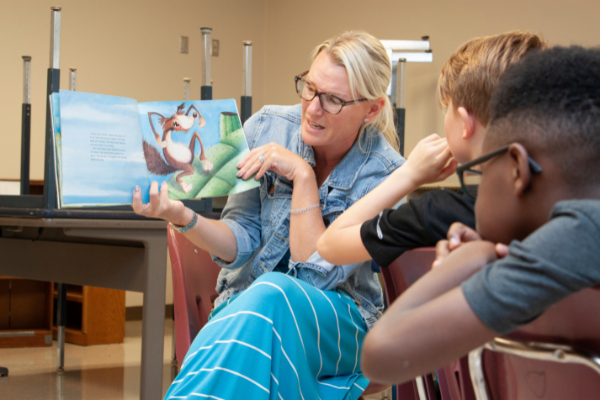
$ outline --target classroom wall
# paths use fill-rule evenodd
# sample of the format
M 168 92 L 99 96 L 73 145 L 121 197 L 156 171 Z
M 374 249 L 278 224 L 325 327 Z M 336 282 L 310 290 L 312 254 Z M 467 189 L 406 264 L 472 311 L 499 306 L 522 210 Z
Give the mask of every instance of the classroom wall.
M 192 78 L 192 97 L 199 98 L 202 67 L 201 26 L 213 27 L 213 39 L 220 39 L 220 56 L 212 58 L 214 98 L 239 98 L 241 91 L 242 40 L 253 40 L 253 100 L 255 112 L 264 104 L 295 104 L 299 101 L 293 86 L 293 76 L 310 68 L 310 50 L 327 38 L 346 29 L 364 29 L 382 39 L 418 39 L 425 34 L 430 36 L 434 57 L 433 64 L 408 64 L 406 92 L 406 149 L 407 155 L 420 139 L 434 132 L 443 134 L 443 116 L 436 102 L 435 93 L 438 75 L 445 60 L 460 44 L 473 37 L 520 29 L 537 32 L 554 44 L 595 46 L 600 44 L 599 2 L 592 0 L 529 0 L 525 1 L 437 0 L 380 0 L 376 2 L 359 0 L 139 0 L 93 2 L 70 0 L 30 0 L 4 2 L 0 20 L 0 43 L 2 87 L 0 98 L 0 116 L 3 122 L 3 141 L 0 147 L 0 178 L 19 178 L 19 171 L 22 89 L 22 55 L 32 55 L 32 100 L 33 104 L 31 178 L 43 179 L 46 74 L 49 57 L 50 5 L 63 6 L 61 40 L 61 88 L 68 89 L 68 67 L 78 67 L 77 90 L 130 97 L 142 101 L 183 99 L 183 76 Z M 179 38 L 182 34 L 189 37 L 189 55 L 179 54 Z M 142 305 L 142 294 L 127 293 L 127 306 Z M 168 302 L 172 301 L 171 284 L 167 282 Z M 444 185 L 457 185 L 457 179 L 451 178 Z

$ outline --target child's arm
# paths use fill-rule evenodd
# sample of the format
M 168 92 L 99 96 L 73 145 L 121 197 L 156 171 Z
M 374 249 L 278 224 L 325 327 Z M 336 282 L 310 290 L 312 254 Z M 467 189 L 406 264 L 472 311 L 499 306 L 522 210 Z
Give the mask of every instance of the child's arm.
M 364 342 L 361 363 L 363 371 L 367 377 L 377 382 L 393 384 L 400 383 L 435 370 L 453 360 L 463 356 L 469 351 L 493 338 L 497 335 L 479 320 L 468 304 L 460 286 L 461 283 L 483 267 L 497 258 L 494 243 L 480 241 L 463 244 L 447 256 L 439 267 L 434 269 L 410 287 L 389 309 L 368 334 Z
M 412 191 L 424 184 L 444 180 L 454 172 L 456 165 L 456 161 L 450 161 L 452 157 L 445 138 L 440 138 L 436 133 L 420 141 L 411 154 L 408 160 L 382 183 L 361 199 L 336 219 L 320 238 L 317 245 L 317 249 L 322 258 L 333 264 L 344 265 L 364 261 L 371 258 L 361 240 L 360 231 L 362 223 L 373 218 L 383 210 L 387 208 L 391 208 Z

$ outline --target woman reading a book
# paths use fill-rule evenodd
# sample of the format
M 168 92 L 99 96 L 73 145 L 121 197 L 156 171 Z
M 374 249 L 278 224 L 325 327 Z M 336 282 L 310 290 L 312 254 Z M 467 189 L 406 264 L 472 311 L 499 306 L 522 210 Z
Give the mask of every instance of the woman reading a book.
M 261 180 L 259 188 L 230 196 L 220 221 L 205 219 L 176 201 L 169 200 L 167 184 L 152 183 L 149 204 L 142 204 L 139 187 L 134 194 L 133 207 L 138 214 L 166 219 L 198 246 L 207 250 L 222 268 L 217 284 L 218 297 L 210 320 L 196 338 L 183 363 L 181 372 L 168 391 L 166 399 L 191 395 L 214 398 L 244 397 L 254 399 L 309 399 L 358 398 L 369 383 L 360 370 L 361 344 L 368 329 L 381 315 L 383 308 L 382 290 L 369 262 L 346 265 L 332 265 L 322 259 L 316 249 L 317 241 L 328 225 L 346 209 L 381 182 L 405 160 L 398 154 L 392 107 L 386 93 L 391 75 L 390 61 L 380 41 L 365 32 L 346 32 L 324 42 L 315 49 L 310 70 L 295 77 L 296 90 L 302 102 L 296 106 L 266 106 L 246 122 L 244 129 L 251 151 L 238 165 L 238 177 Z

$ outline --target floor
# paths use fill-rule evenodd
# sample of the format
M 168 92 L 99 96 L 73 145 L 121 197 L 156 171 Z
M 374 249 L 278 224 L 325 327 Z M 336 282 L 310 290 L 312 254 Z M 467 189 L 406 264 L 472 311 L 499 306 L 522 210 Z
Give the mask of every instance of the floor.
M 65 372 L 59 376 L 56 372 L 57 354 L 56 340 L 51 347 L 31 348 L 0 349 L 0 366 L 9 368 L 9 377 L 0 378 L 0 399 L 5 400 L 82 400 L 128 400 L 139 399 L 141 344 L 141 321 L 128 321 L 126 325 L 125 344 L 86 346 L 66 344 L 65 355 Z M 166 320 L 163 373 L 163 397 L 172 379 L 171 372 L 172 321 Z M 381 394 L 366 397 L 366 400 L 380 400 Z
M 128 321 L 126 325 L 126 335 L 124 344 L 81 346 L 67 343 L 65 350 L 65 372 L 61 375 L 56 374 L 57 354 L 56 340 L 52 347 L 0 349 L 0 366 L 9 368 L 9 377 L 0 378 L 0 400 L 27 400 L 34 399 L 63 400 L 128 400 L 139 399 L 140 385 L 141 337 L 141 321 Z M 171 353 L 172 321 L 167 320 L 165 324 L 165 345 L 163 371 L 163 397 L 171 381 Z

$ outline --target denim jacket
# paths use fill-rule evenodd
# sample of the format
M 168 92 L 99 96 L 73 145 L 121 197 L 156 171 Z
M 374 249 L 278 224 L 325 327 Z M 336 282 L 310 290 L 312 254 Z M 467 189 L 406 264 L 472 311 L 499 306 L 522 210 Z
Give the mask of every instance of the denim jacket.
M 259 188 L 230 196 L 220 219 L 231 229 L 236 239 L 237 247 L 237 257 L 231 264 L 213 256 L 214 260 L 222 267 L 216 288 L 220 296 L 215 302 L 215 307 L 246 288 L 261 275 L 274 269 L 289 249 L 289 230 L 292 182 L 269 171 L 261 179 Z M 362 134 L 342 160 L 334 169 L 319 189 L 320 205 L 324 221 L 327 225 L 335 220 L 339 215 L 385 179 L 388 175 L 405 161 L 388 143 L 377 129 L 369 129 Z M 359 307 L 362 316 L 369 327 L 380 317 L 383 310 L 382 290 L 376 275 L 371 271 L 371 261 L 341 266 L 333 265 L 323 260 L 316 251 L 306 262 L 295 262 L 290 258 L 289 267 L 296 277 L 322 290 L 340 289 L 352 296 Z M 311 165 L 316 165 L 312 147 L 303 142 L 301 135 L 301 105 L 291 106 L 266 106 L 245 123 L 244 130 L 249 147 L 253 148 L 274 142 L 300 155 Z

